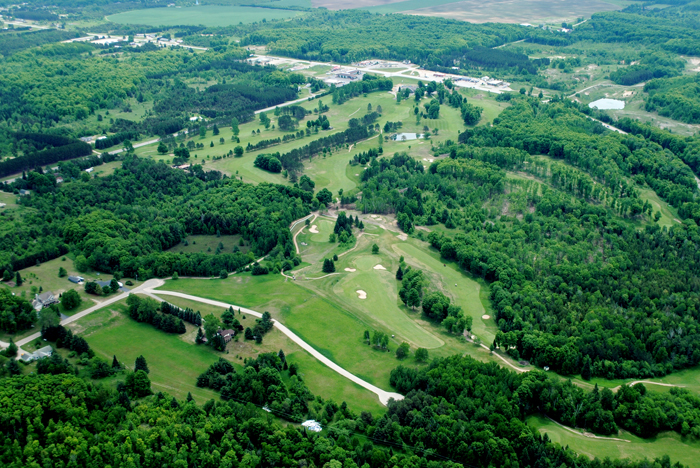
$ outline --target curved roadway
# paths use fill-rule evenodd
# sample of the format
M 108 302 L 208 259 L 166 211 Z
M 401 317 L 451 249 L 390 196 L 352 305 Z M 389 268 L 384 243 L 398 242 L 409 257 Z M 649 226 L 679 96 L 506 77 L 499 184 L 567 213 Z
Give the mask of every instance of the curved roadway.
M 389 392 L 383 390 L 365 381 L 344 369 L 334 362 L 326 357 L 277 320 L 273 320 L 275 327 L 319 361 L 342 376 L 346 378 L 377 395 L 380 401 L 383 405 L 387 405 L 390 399 L 400 400 L 405 397 L 397 393 Z M 161 284 L 156 285 L 152 285 L 148 288 L 142 289 L 144 293 L 152 297 L 160 300 L 159 295 L 172 296 L 199 302 L 227 309 L 231 307 L 238 309 L 242 312 L 248 314 L 258 317 L 262 317 L 262 314 L 253 310 L 235 305 L 199 297 L 177 292 L 159 290 L 156 291 L 151 288 L 162 286 L 165 282 L 161 280 L 150 280 L 157 281 Z

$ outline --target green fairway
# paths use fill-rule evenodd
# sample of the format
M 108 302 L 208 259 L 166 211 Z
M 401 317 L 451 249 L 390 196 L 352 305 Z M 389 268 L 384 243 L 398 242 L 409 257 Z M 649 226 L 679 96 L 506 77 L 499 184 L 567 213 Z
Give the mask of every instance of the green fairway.
M 405 256 L 407 262 L 430 274 L 434 275 L 444 293 L 451 297 L 453 303 L 460 306 L 473 319 L 472 332 L 487 345 L 492 342 L 498 329 L 493 317 L 484 318 L 487 314 L 483 303 L 488 304 L 488 286 L 482 281 L 477 282 L 454 263 L 444 263 L 437 252 L 429 251 L 425 248 L 420 248 L 412 243 L 396 243 L 393 248 L 399 253 Z M 483 302 L 481 297 L 482 289 L 484 298 Z
M 665 432 L 645 440 L 624 431 L 614 437 L 623 441 L 609 438 L 593 438 L 572 432 L 542 416 L 530 416 L 527 420 L 528 424 L 542 434 L 546 433 L 552 442 L 569 447 L 580 454 L 586 455 L 591 458 L 628 458 L 635 460 L 660 458 L 664 455 L 669 455 L 674 462 L 678 461 L 690 467 L 695 465 L 700 456 L 700 442 L 687 437 L 682 437 L 676 432 Z
M 213 27 L 236 25 L 240 23 L 247 24 L 267 20 L 283 19 L 299 15 L 302 12 L 291 10 L 275 9 L 235 6 L 207 5 L 203 6 L 180 8 L 150 8 L 142 10 L 134 10 L 106 17 L 110 21 L 120 24 L 134 24 L 154 26 L 201 25 Z

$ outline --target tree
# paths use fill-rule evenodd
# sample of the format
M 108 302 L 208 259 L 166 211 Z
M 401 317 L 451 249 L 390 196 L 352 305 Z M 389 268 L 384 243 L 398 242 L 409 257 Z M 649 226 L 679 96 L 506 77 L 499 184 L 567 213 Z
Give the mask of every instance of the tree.
M 114 356 L 113 354 L 112 368 L 115 369 L 121 369 L 121 365 L 117 359 L 115 354 Z
M 219 135 L 220 133 L 218 126 L 215 123 L 213 126 L 213 135 Z
M 212 341 L 211 342 L 213 348 L 218 351 L 224 351 L 226 347 L 226 342 L 224 338 L 221 334 L 217 333 L 218 334 L 215 334 Z
M 65 268 L 61 267 L 59 267 L 58 275 L 61 279 L 62 278 L 67 276 L 67 272 Z
M 229 309 L 225 310 L 221 317 L 221 321 L 225 326 L 230 328 L 233 327 L 234 322 L 235 318 L 235 312 L 232 307 L 229 307 Z
M 157 152 L 162 155 L 166 154 L 168 151 L 168 147 L 162 140 L 157 147 Z
M 205 138 L 207 131 L 206 126 L 202 125 L 201 127 L 200 125 L 199 132 L 200 138 Z
M 196 344 L 200 344 L 204 343 L 205 339 L 205 336 L 201 328 L 198 327 L 197 335 L 195 341 Z
M 244 150 L 242 146 L 236 146 L 234 149 L 234 156 L 238 158 L 238 157 L 242 157 L 244 153 Z
M 215 316 L 212 313 L 204 317 L 204 328 L 208 342 L 211 343 L 220 328 L 221 324 L 220 320 Z
M 19 365 L 15 359 L 9 359 L 6 365 L 6 369 L 8 373 L 10 376 L 19 375 L 21 374 L 21 369 Z
M 176 148 L 174 151 L 174 156 L 177 158 L 185 159 L 189 159 L 190 155 L 189 149 L 185 148 Z
M 6 269 L 3 273 L 3 281 L 7 282 L 11 280 L 13 275 L 12 276 L 12 272 L 8 269 Z
M 141 398 L 152 394 L 150 380 L 147 374 L 142 370 L 138 370 L 127 375 L 124 387 L 128 394 L 134 398 Z
M 239 124 L 239 122 L 237 118 L 233 117 L 232 120 L 231 124 L 233 135 L 236 136 L 238 135 L 240 131 L 238 126 Z
M 21 286 L 23 282 L 22 278 L 19 271 L 16 272 L 15 280 L 16 286 Z
M 12 338 L 10 338 L 9 344 L 7 348 L 3 351 L 3 354 L 7 357 L 12 358 L 16 356 L 18 352 L 18 347 L 14 342 Z
M 367 343 L 368 345 L 371 344 L 370 334 L 369 330 L 365 330 L 363 338 Z
M 246 340 L 250 340 L 254 339 L 254 335 L 252 329 L 249 327 L 247 327 L 244 332 L 244 336 Z
M 372 249 L 372 254 L 376 254 L 375 255 L 379 253 L 379 246 L 377 244 L 373 244 Z
M 583 360 L 583 365 L 581 373 L 582 379 L 586 380 L 590 380 L 592 376 L 591 367 L 591 359 L 589 355 L 586 355 Z
M 396 272 L 396 279 L 400 281 L 403 277 L 403 270 L 401 266 L 400 264 Z
M 429 354 L 427 349 L 423 348 L 418 348 L 415 353 L 415 359 L 420 362 L 424 362 L 428 360 L 429 358 Z
M 226 279 L 228 276 L 228 272 L 224 269 L 222 269 L 219 274 L 219 277 L 222 279 Z
M 403 342 L 402 343 L 397 349 L 396 352 L 396 356 L 398 359 L 402 359 L 406 358 L 409 355 L 410 349 L 409 343 Z
M 321 204 L 327 205 L 332 202 L 333 197 L 331 192 L 327 189 L 325 188 L 318 192 L 319 193 L 315 196 Z
M 323 268 L 323 272 L 326 273 L 331 273 L 335 272 L 335 265 L 333 260 L 331 259 L 324 259 Z
M 78 255 L 75 259 L 74 264 L 75 268 L 80 272 L 85 272 L 88 270 L 89 266 L 88 262 L 85 256 L 83 255 Z
M 134 369 L 135 372 L 140 370 L 145 372 L 146 374 L 150 373 L 145 357 L 141 355 L 136 358 Z

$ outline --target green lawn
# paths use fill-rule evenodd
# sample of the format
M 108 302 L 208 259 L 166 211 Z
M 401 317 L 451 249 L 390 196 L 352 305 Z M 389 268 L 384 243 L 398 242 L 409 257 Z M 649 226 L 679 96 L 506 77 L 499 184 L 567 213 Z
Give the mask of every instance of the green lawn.
M 527 420 L 528 424 L 543 434 L 547 434 L 550 440 L 563 446 L 567 446 L 579 453 L 589 457 L 602 459 L 608 457 L 612 459 L 628 458 L 634 460 L 661 458 L 664 455 L 669 455 L 673 462 L 680 462 L 690 467 L 694 466 L 700 456 L 700 442 L 682 437 L 676 432 L 666 432 L 648 439 L 642 439 L 624 431 L 614 438 L 623 439 L 628 442 L 612 440 L 605 438 L 596 439 L 574 433 L 541 416 L 530 416 Z
M 80 273 L 75 269 L 70 253 L 68 255 L 34 266 L 19 271 L 23 279 L 23 285 L 10 288 L 15 294 L 25 297 L 29 301 L 33 300 L 35 294 L 39 292 L 40 287 L 43 292 L 50 291 L 57 297 L 67 290 L 74 289 L 79 293 L 82 299 L 81 305 L 70 311 L 64 309 L 62 305 L 58 305 L 60 312 L 67 315 L 71 315 L 91 307 L 102 301 L 106 298 L 85 293 L 83 285 L 79 285 L 69 282 L 67 277 L 59 278 L 58 273 L 59 268 L 63 267 L 69 275 L 80 275 L 87 281 L 97 280 L 110 281 L 114 276 L 102 273 L 98 274 L 94 272 Z M 22 337 L 27 336 L 39 330 L 33 328 L 14 335 L 9 335 L 4 332 L 0 332 L 0 340 L 6 339 L 12 336 L 16 340 Z M 0 287 L 9 288 L 7 283 L 0 283 Z
M 201 25 L 213 27 L 228 26 L 241 23 L 246 24 L 267 20 L 282 19 L 300 15 L 301 11 L 234 6 L 206 5 L 197 7 L 173 8 L 152 8 L 141 10 L 134 10 L 106 17 L 110 21 L 120 24 L 134 24 L 154 26 Z

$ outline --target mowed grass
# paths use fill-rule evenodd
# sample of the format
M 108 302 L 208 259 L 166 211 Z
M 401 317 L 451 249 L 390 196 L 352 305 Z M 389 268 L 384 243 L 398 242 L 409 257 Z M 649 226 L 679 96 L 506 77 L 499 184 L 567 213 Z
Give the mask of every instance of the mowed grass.
M 680 435 L 674 432 L 665 432 L 648 439 L 642 439 L 624 431 L 614 437 L 625 441 L 614 440 L 607 438 L 592 438 L 579 434 L 574 433 L 558 425 L 547 418 L 538 415 L 527 417 L 527 423 L 542 434 L 547 434 L 551 441 L 562 446 L 568 446 L 575 451 L 591 458 L 602 458 L 620 459 L 625 458 L 633 460 L 651 459 L 660 458 L 664 455 L 669 455 L 673 463 L 680 462 L 686 466 L 695 466 L 700 455 L 700 442 Z
M 69 326 L 77 333 L 86 338 L 97 355 L 111 361 L 114 355 L 131 370 L 137 356 L 143 355 L 148 362 L 153 390 L 165 392 L 179 399 L 185 399 L 189 391 L 199 404 L 211 398 L 219 399 L 219 394 L 211 390 L 196 387 L 196 378 L 210 365 L 221 357 L 232 362 L 237 371 L 241 371 L 245 358 L 254 358 L 263 353 L 277 353 L 280 349 L 284 351 L 289 363 L 297 363 L 305 383 L 313 393 L 338 402 L 348 401 L 355 411 L 371 411 L 375 414 L 383 411 L 383 407 L 374 394 L 356 385 L 324 366 L 275 328 L 266 334 L 262 344 L 241 339 L 228 343 L 226 353 L 219 353 L 209 347 L 194 344 L 196 328 L 187 324 L 187 333 L 180 335 L 166 334 L 149 325 L 136 322 L 126 315 L 126 305 L 122 302 L 110 308 L 90 315 Z M 205 315 L 212 312 L 219 317 L 224 310 L 209 305 L 174 297 L 162 296 L 169 302 L 182 307 L 191 307 Z M 124 379 L 124 374 L 102 381 L 116 387 L 116 382 Z M 254 317 L 239 318 L 242 324 L 253 323 Z
M 203 6 L 180 8 L 152 8 L 141 10 L 135 10 L 108 16 L 107 20 L 120 24 L 134 24 L 154 26 L 201 25 L 212 27 L 228 26 L 241 23 L 246 24 L 268 20 L 283 19 L 298 16 L 302 12 L 291 10 L 259 8 L 252 7 L 207 5 Z
M 98 274 L 94 272 L 80 273 L 75 268 L 69 253 L 68 255 L 43 263 L 38 266 L 29 267 L 19 271 L 23 281 L 23 285 L 10 287 L 7 283 L 0 282 L 0 287 L 8 288 L 14 293 L 26 299 L 31 302 L 41 286 L 43 292 L 52 291 L 56 298 L 61 294 L 71 289 L 77 291 L 82 299 L 81 305 L 72 310 L 66 310 L 62 305 L 58 304 L 59 311 L 66 315 L 71 315 L 91 307 L 121 292 L 114 293 L 109 296 L 96 296 L 85 293 L 83 285 L 79 285 L 68 281 L 67 276 L 59 279 L 58 272 L 59 268 L 63 267 L 69 275 L 79 275 L 84 277 L 86 281 L 98 280 L 103 281 L 110 281 L 114 276 L 107 274 Z M 16 340 L 22 337 L 27 336 L 38 331 L 35 327 L 12 336 L 0 331 L 0 340 L 6 339 L 11 336 Z

